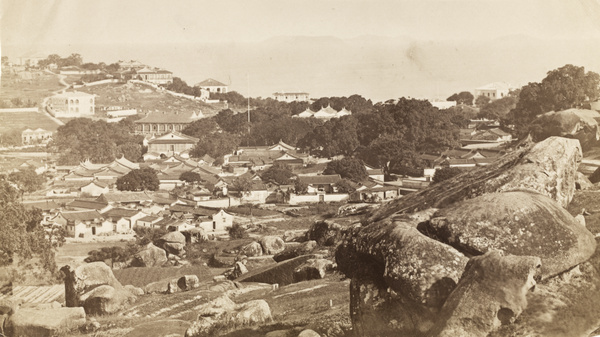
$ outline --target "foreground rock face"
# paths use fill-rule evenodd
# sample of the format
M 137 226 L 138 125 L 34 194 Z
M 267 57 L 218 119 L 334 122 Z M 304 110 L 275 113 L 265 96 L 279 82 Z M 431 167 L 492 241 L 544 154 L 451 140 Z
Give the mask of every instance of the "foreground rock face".
M 5 324 L 5 329 L 7 336 L 18 337 L 49 337 L 54 336 L 61 332 L 82 327 L 86 322 L 86 314 L 83 308 L 80 307 L 76 308 L 64 308 L 48 309 L 44 310 L 36 309 L 23 308 L 14 313 Z
M 514 151 L 486 166 L 468 171 L 440 184 L 436 184 L 425 190 L 405 196 L 383 206 L 371 215 L 365 223 L 372 223 L 384 219 L 396 213 L 408 213 L 429 208 L 442 208 L 462 200 L 469 199 L 488 193 L 525 189 L 543 194 L 557 201 L 562 207 L 566 207 L 573 197 L 578 166 L 582 158 L 582 153 L 578 140 L 558 137 L 551 137 L 534 145 L 529 145 Z
M 600 309 L 587 313 L 585 307 L 593 308 L 600 299 L 598 268 L 600 257 L 594 254 L 596 244 L 591 234 L 563 208 L 571 201 L 576 185 L 578 164 L 582 157 L 578 140 L 553 137 L 534 145 L 525 145 L 487 166 L 469 171 L 416 193 L 402 197 L 383 206 L 356 226 L 343 232 L 344 238 L 336 253 L 337 268 L 350 278 L 350 309 L 355 336 L 519 336 L 572 335 L 555 331 L 568 331 L 555 322 L 559 314 L 571 317 L 563 322 L 572 321 L 574 317 L 586 316 L 588 328 L 581 328 L 576 322 L 578 336 L 588 336 L 596 327 Z M 586 271 L 554 286 L 548 286 L 579 269 Z M 540 279 L 535 292 L 529 291 Z M 579 289 L 588 294 L 581 296 Z M 536 292 L 542 288 L 543 296 Z
M 485 337 L 492 331 L 502 325 L 513 323 L 527 306 L 526 294 L 536 283 L 535 279 L 541 265 L 540 258 L 525 256 L 503 256 L 499 251 L 491 251 L 482 256 L 472 258 L 467 265 L 459 283 L 445 303 L 441 311 L 438 321 L 428 334 L 430 336 L 448 337 L 461 336 Z
M 67 307 L 76 307 L 83 306 L 87 314 L 100 315 L 113 313 L 120 310 L 129 304 L 135 301 L 136 297 L 121 285 L 121 284 L 114 276 L 111 269 L 107 265 L 102 262 L 94 262 L 80 266 L 74 270 L 71 270 L 70 266 L 66 266 L 61 269 L 65 275 L 65 301 Z
M 453 246 L 459 250 L 474 255 L 479 255 L 493 249 L 500 250 L 508 254 L 525 256 L 532 255 L 542 259 L 542 274 L 543 278 L 558 274 L 587 260 L 596 250 L 596 241 L 591 233 L 553 200 L 540 194 L 527 192 L 506 192 L 489 194 L 473 199 L 460 202 L 451 207 L 439 210 L 432 219 L 420 228 L 423 232 Z

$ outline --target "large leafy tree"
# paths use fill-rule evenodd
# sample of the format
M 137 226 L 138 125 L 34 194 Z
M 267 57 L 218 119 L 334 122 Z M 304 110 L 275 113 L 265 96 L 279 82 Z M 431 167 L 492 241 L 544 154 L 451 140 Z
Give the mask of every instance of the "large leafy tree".
M 109 163 L 121 154 L 125 155 L 129 160 L 137 160 L 141 155 L 141 145 L 143 140 L 143 136 L 136 136 L 131 134 L 133 123 L 129 120 L 122 121 L 118 123 L 107 123 L 104 121 L 95 121 L 85 118 L 76 118 L 64 125 L 59 127 L 51 145 L 55 152 L 60 153 L 59 164 L 76 164 L 84 160 L 89 159 L 93 162 L 102 163 Z M 132 146 L 135 144 L 140 145 L 139 148 Z
M 158 190 L 159 186 L 159 180 L 157 174 L 155 170 L 151 168 L 143 168 L 141 169 L 135 169 L 129 172 L 125 175 L 117 179 L 116 184 L 117 188 L 122 191 L 140 191 L 147 190 L 154 191 Z
M 29 168 L 14 172 L 9 174 L 8 179 L 12 182 L 17 186 L 22 198 L 25 193 L 29 193 L 33 192 L 42 188 L 45 181 L 44 177 L 37 174 L 33 169 Z
M 363 181 L 368 178 L 368 174 L 365 167 L 364 163 L 360 159 L 354 158 L 344 158 L 340 160 L 334 160 L 328 163 L 326 168 L 322 174 L 339 174 L 343 178 L 358 182 Z

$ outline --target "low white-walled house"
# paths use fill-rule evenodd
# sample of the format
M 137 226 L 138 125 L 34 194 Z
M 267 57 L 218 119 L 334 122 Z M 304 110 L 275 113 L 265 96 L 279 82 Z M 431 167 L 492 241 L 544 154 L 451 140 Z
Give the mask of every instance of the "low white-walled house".
M 98 211 L 93 210 L 91 211 L 62 211 L 58 213 L 56 217 L 52 219 L 55 225 L 59 225 L 66 229 L 68 236 L 78 238 L 93 236 L 105 233 L 113 233 L 113 224 L 105 219 Z
M 113 228 L 114 232 L 119 233 L 127 233 L 131 231 L 136 224 L 139 219 L 143 218 L 147 215 L 140 210 L 134 209 L 118 208 L 114 208 L 103 214 L 105 218 L 113 223 Z
M 208 220 L 201 222 L 199 227 L 205 230 L 206 233 L 213 232 L 226 232 L 227 228 L 233 226 L 233 220 L 234 216 L 228 213 L 221 209 L 220 211 L 210 216 Z

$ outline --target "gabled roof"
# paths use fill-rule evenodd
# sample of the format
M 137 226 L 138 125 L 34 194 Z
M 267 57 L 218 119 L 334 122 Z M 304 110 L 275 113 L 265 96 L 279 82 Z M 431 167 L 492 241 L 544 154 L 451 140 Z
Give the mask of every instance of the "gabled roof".
M 336 175 L 326 175 L 304 176 L 297 176 L 300 181 L 309 185 L 317 185 L 330 184 L 334 184 L 342 180 L 341 176 L 338 174 L 334 174 Z
M 129 161 L 125 156 L 121 156 L 121 158 L 115 159 L 114 163 L 121 165 L 127 168 L 132 170 L 135 169 L 139 169 L 139 164 Z
M 59 214 L 61 215 L 70 222 L 89 221 L 97 219 L 104 219 L 104 218 L 98 211 L 94 210 L 92 211 L 61 211 Z
M 101 182 L 97 180 L 93 180 L 93 181 L 88 182 L 82 185 L 81 184 L 81 188 L 92 184 L 102 188 L 104 188 L 108 187 L 108 184 Z
M 205 162 L 206 163 L 211 164 L 216 160 L 207 154 L 206 154 L 201 158 L 199 159 Z
M 493 82 L 480 87 L 476 88 L 476 90 L 510 90 L 511 86 L 508 83 L 504 82 Z
M 196 84 L 195 85 L 195 86 L 200 87 L 205 87 L 220 86 L 218 87 L 224 86 L 228 86 L 224 84 L 211 78 L 209 78 L 205 80 Z
M 171 131 L 171 132 L 150 140 L 148 142 L 149 145 L 154 144 L 169 144 L 190 143 L 195 144 L 200 140 L 198 139 L 175 131 Z
M 281 147 L 288 150 L 295 150 L 297 149 L 293 146 L 286 143 L 281 140 L 278 143 L 273 145 L 269 147 L 270 150 L 275 148 L 277 147 Z

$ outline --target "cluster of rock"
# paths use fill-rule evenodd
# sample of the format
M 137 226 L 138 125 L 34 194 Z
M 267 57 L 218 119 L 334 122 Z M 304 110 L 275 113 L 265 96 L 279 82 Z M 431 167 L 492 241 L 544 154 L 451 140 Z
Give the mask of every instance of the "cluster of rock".
M 185 252 L 186 237 L 180 232 L 170 232 L 162 236 L 158 241 L 158 246 L 150 243 L 143 247 L 139 252 L 135 254 L 128 266 L 133 267 L 151 267 L 174 266 L 181 266 L 188 263 L 184 260 Z
M 324 278 L 327 272 L 334 270 L 337 266 L 329 259 L 330 253 L 326 248 L 335 246 L 341 241 L 343 229 L 339 224 L 328 220 L 314 222 L 307 231 L 295 232 L 286 232 L 283 238 L 276 236 L 265 236 L 242 247 L 233 267 L 226 271 L 223 276 L 217 278 L 217 280 L 228 279 L 243 282 L 257 282 L 273 284 L 277 284 L 281 286 L 306 280 Z M 249 270 L 247 262 L 259 258 L 269 258 L 271 263 L 256 269 Z
M 17 337 L 26 336 L 53 336 L 60 332 L 74 329 L 78 329 L 86 325 L 86 314 L 83 308 L 67 308 L 63 307 L 57 302 L 41 304 L 23 304 L 22 306 L 8 299 L 4 299 L 0 301 L 0 335 Z
M 503 335 L 522 335 L 515 322 L 527 308 L 528 299 L 536 286 L 583 263 L 591 257 L 597 247 L 594 237 L 585 227 L 564 209 L 572 199 L 577 178 L 577 167 L 582 157 L 578 140 L 553 137 L 540 143 L 519 148 L 491 165 L 462 174 L 426 190 L 399 199 L 380 208 L 362 223 L 349 229 L 336 252 L 337 267 L 350 278 L 351 318 L 356 336 L 420 335 L 427 336 L 486 336 L 502 328 Z M 527 331 L 524 335 L 545 335 L 539 331 Z

